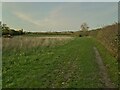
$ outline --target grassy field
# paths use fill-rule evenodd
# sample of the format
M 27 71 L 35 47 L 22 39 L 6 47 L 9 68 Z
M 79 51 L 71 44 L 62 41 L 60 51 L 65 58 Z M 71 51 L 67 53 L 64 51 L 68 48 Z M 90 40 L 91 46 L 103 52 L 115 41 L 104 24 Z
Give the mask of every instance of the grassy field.
M 17 88 L 24 87 L 30 87 L 47 88 L 45 87 L 54 88 L 104 88 L 104 83 L 102 83 L 99 73 L 99 69 L 95 59 L 95 53 L 93 49 L 95 45 L 98 49 L 100 53 L 104 63 L 107 67 L 108 73 L 112 81 L 115 85 L 117 88 L 118 79 L 118 75 L 117 62 L 114 57 L 111 56 L 103 46 L 94 39 L 88 37 L 76 38 L 67 37 L 59 38 L 61 37 L 56 38 L 52 38 L 28 37 L 18 37 L 10 39 L 4 38 L 3 39 L 3 68 L 3 88 L 9 87 L 13 88 L 13 87 Z

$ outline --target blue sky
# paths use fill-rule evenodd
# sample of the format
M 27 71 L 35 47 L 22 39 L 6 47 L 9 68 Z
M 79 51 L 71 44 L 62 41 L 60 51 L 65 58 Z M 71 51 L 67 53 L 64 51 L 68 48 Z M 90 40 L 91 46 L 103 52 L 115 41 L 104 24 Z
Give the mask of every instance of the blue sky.
M 91 30 L 93 28 L 98 28 L 102 26 L 108 25 L 118 21 L 118 3 L 116 2 L 76 2 L 3 2 L 2 5 L 2 20 L 3 22 L 8 24 L 11 28 L 20 29 L 22 28 L 27 31 L 63 31 L 70 30 L 68 31 L 74 30 L 76 31 L 80 29 L 80 25 L 85 22 L 87 23 Z

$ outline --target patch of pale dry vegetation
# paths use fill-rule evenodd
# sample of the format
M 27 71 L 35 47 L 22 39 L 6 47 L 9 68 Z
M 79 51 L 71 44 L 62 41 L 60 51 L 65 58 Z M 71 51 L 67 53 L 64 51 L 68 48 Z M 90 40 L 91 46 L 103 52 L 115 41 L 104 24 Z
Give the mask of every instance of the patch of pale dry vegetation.
M 62 45 L 73 39 L 72 37 L 26 37 L 18 36 L 20 37 L 8 38 L 2 38 L 3 47 L 2 45 L 3 50 L 6 50 L 4 49 L 9 50 L 14 50 L 15 48 L 15 50 L 19 49 L 17 50 L 22 49 L 29 49 L 34 47 L 45 46 L 51 46 Z

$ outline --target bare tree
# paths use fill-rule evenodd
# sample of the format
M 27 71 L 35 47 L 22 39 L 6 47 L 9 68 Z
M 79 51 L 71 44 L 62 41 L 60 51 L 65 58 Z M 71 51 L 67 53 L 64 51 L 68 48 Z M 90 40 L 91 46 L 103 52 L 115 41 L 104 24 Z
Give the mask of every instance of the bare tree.
M 81 30 L 84 31 L 88 31 L 89 27 L 88 27 L 87 23 L 83 23 L 81 26 Z
M 83 23 L 81 26 L 82 33 L 79 35 L 80 37 L 83 36 L 88 36 L 88 31 L 89 27 L 88 27 L 87 23 Z

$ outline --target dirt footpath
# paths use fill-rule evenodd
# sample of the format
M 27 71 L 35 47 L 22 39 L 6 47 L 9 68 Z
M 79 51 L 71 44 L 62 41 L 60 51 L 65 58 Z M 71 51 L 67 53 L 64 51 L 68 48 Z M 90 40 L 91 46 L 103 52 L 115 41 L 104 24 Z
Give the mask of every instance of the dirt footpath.
M 103 83 L 105 88 L 115 88 L 110 79 L 107 73 L 106 67 L 105 66 L 99 53 L 96 47 L 94 47 L 95 54 L 96 56 L 96 60 L 99 67 L 100 72 L 100 76 L 102 80 L 102 84 Z

